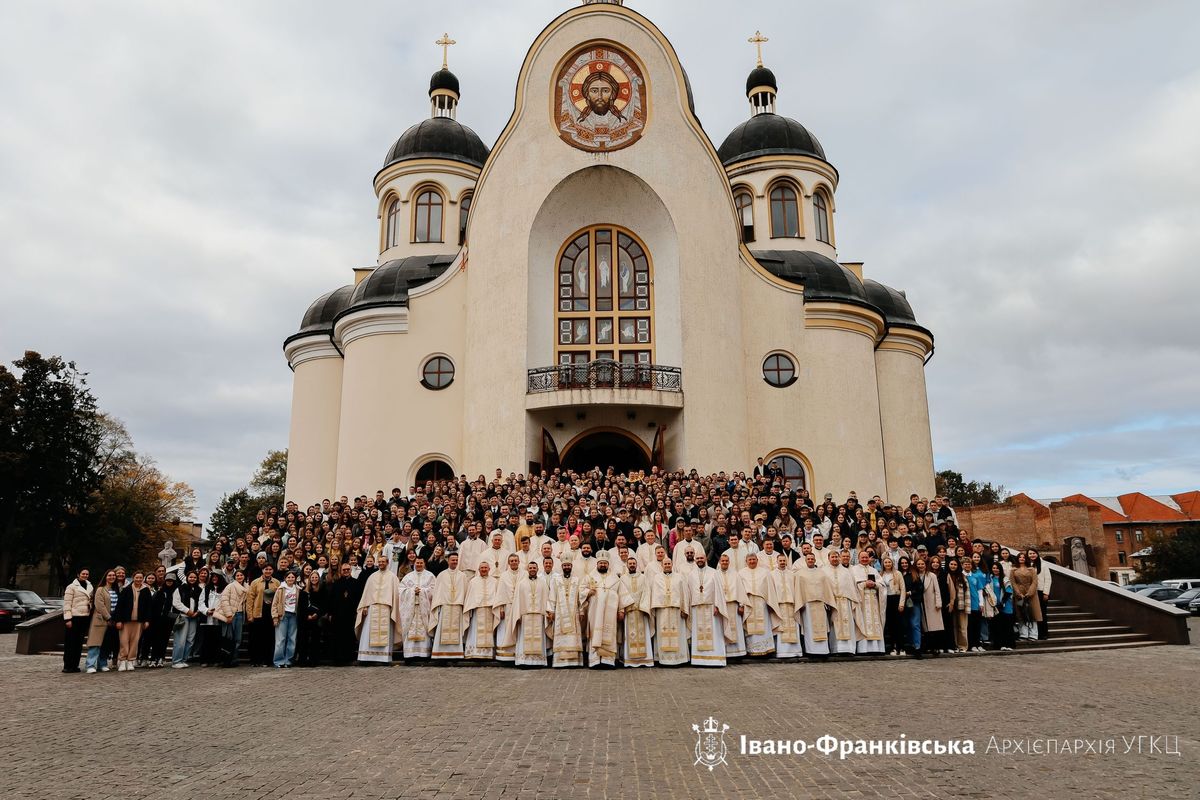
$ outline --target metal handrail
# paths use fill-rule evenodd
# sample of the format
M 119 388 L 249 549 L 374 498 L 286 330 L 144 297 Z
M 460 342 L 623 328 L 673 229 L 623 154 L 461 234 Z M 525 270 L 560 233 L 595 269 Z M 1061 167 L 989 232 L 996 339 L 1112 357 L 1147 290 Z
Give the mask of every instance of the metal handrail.
M 598 359 L 585 364 L 559 365 L 528 370 L 527 379 L 527 394 L 574 389 L 609 389 L 632 388 L 671 392 L 682 392 L 682 377 L 680 368 L 659 365 L 622 363 L 611 359 Z

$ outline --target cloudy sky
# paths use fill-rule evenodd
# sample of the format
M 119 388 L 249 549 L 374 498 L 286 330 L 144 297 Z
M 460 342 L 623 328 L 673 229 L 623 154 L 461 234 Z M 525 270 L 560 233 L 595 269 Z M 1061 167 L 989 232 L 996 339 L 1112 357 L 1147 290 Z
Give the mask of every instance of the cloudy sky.
M 841 259 L 865 261 L 867 274 L 907 291 L 919 317 L 939 338 L 928 376 L 937 464 L 1039 496 L 1200 489 L 1200 5 L 1195 2 L 895 0 L 849 3 L 629 0 L 671 38 L 692 78 L 699 116 L 715 145 L 747 115 L 742 83 L 754 60 L 747 37 L 760 27 L 770 38 L 765 59 L 781 80 L 779 110 L 810 127 L 841 174 L 837 219 Z M 511 112 L 515 77 L 529 42 L 572 0 L 438 3 L 271 1 L 186 4 L 125 0 L 101 3 L 13 0 L 0 13 L 0 359 L 11 361 L 27 348 L 76 360 L 87 372 L 103 407 L 127 422 L 139 448 L 196 489 L 204 520 L 221 493 L 244 484 L 264 452 L 287 445 L 290 376 L 280 348 L 313 297 L 350 279 L 350 267 L 374 264 L 377 226 L 371 180 L 394 138 L 428 114 L 426 80 L 441 58 L 432 41 L 447 29 L 457 41 L 450 63 L 464 84 L 459 119 L 492 143 Z

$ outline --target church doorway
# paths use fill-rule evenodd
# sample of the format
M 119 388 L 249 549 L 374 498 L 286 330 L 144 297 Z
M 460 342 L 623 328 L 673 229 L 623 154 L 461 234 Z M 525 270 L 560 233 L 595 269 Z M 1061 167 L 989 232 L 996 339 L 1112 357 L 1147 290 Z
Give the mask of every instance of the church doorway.
M 648 471 L 650 467 L 650 457 L 644 445 L 633 434 L 614 428 L 589 431 L 577 437 L 564 448 L 561 463 L 563 469 L 582 472 L 599 467 L 603 472 L 612 467 L 619 473 Z
M 422 486 L 429 481 L 438 481 L 453 480 L 454 476 L 453 469 L 446 462 L 439 460 L 432 460 L 422 465 L 417 472 L 415 478 L 415 482 L 418 486 Z

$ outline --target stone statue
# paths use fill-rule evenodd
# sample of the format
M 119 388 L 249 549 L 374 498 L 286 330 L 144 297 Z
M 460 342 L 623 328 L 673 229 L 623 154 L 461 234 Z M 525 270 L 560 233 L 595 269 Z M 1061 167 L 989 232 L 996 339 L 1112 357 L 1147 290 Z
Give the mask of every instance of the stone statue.
M 177 553 L 173 548 L 172 541 L 168 540 L 164 542 L 164 548 L 158 553 L 158 557 L 162 566 L 169 569 L 174 563 Z
M 1076 537 L 1071 540 L 1070 549 L 1072 569 L 1085 575 L 1089 575 L 1090 573 L 1084 539 L 1080 537 Z

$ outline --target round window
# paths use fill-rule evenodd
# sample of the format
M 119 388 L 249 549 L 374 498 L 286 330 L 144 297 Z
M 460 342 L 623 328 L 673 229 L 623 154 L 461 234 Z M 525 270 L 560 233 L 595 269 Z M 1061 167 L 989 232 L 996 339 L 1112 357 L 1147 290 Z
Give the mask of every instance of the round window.
M 763 363 L 763 378 L 769 385 L 777 387 L 786 387 L 795 382 L 797 378 L 795 364 L 789 356 L 781 353 L 773 353 L 766 358 Z
M 438 356 L 429 359 L 422 368 L 422 385 L 431 390 L 439 390 L 447 387 L 454 381 L 455 371 L 453 363 L 446 357 Z

